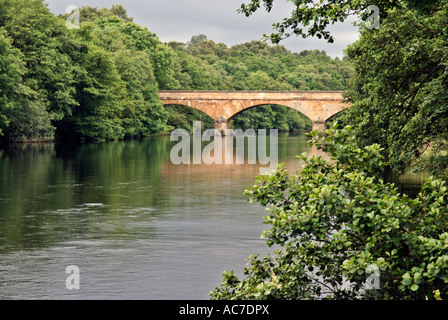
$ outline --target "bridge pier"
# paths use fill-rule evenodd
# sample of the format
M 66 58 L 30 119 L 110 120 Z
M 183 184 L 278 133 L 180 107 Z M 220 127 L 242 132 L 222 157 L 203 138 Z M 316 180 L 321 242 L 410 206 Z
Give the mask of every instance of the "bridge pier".
M 312 125 L 312 131 L 315 131 L 316 130 L 325 132 L 326 128 L 326 122 L 313 122 Z
M 218 118 L 214 120 L 214 126 L 216 130 L 220 130 L 222 134 L 225 133 L 226 128 L 227 129 L 231 129 L 231 120 L 229 120 L 223 116 L 219 116 Z

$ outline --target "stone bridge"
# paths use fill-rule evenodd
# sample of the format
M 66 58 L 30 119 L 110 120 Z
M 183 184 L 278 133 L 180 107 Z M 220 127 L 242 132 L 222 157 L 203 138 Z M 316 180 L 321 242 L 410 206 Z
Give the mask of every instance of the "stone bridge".
M 350 106 L 343 102 L 342 92 L 338 91 L 182 91 L 170 90 L 158 92 L 161 100 L 164 105 L 182 105 L 191 107 L 199 110 L 210 116 L 215 121 L 215 129 L 221 130 L 230 129 L 230 122 L 233 117 L 244 110 L 261 105 L 283 105 L 299 111 L 310 119 L 313 125 L 313 130 L 325 130 L 326 120 Z

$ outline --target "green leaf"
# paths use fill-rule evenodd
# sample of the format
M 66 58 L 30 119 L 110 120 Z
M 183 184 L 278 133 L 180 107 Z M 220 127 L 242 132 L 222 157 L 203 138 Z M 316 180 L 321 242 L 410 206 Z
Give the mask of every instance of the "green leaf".
M 406 286 L 407 286 L 411 285 L 412 281 L 410 278 L 406 278 L 402 280 L 402 284 Z

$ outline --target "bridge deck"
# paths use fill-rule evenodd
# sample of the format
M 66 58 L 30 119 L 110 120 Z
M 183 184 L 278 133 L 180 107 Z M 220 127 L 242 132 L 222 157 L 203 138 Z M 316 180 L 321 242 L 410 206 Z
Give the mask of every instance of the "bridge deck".
M 158 93 L 163 104 L 176 104 L 185 105 L 199 110 L 207 114 L 214 119 L 216 128 L 229 128 L 231 119 L 239 113 L 247 109 L 260 105 L 273 104 L 286 106 L 294 109 L 304 114 L 313 122 L 313 126 L 320 126 L 324 125 L 326 120 L 349 106 L 343 100 L 342 91 L 217 91 L 169 90 L 160 90 Z
M 164 100 L 178 99 L 185 100 L 191 99 L 212 100 L 258 100 L 262 99 L 271 100 L 307 100 L 320 101 L 324 100 L 337 101 L 343 100 L 342 91 L 203 91 L 181 90 L 162 90 L 158 92 L 161 99 Z

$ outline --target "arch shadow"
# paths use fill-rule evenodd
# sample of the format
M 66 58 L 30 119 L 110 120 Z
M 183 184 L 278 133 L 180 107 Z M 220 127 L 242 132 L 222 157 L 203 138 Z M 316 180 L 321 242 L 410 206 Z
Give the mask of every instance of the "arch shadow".
M 343 120 L 344 114 L 347 112 L 348 108 L 346 108 L 336 113 L 326 120 L 327 128 L 329 123 L 332 123 L 336 121 L 339 121 L 343 127 L 346 123 Z
M 260 109 L 260 107 L 265 107 L 265 112 L 269 112 L 264 117 L 269 116 L 268 121 L 280 127 L 271 127 L 266 128 L 256 127 L 251 127 L 250 129 L 278 129 L 281 131 L 294 131 L 307 130 L 312 128 L 312 122 L 310 118 L 303 113 L 287 105 L 267 103 L 265 104 L 257 104 L 239 111 L 230 117 L 228 120 L 232 122 L 232 126 L 236 128 L 249 129 L 245 123 L 251 122 L 252 124 L 257 121 L 253 117 L 253 112 Z
M 214 119 L 208 114 L 203 111 L 191 106 L 179 104 L 164 104 L 164 108 L 168 113 L 168 119 L 167 124 L 175 129 L 184 129 L 192 133 L 193 123 L 195 121 L 200 121 L 202 125 L 202 130 L 209 129 L 214 129 Z

